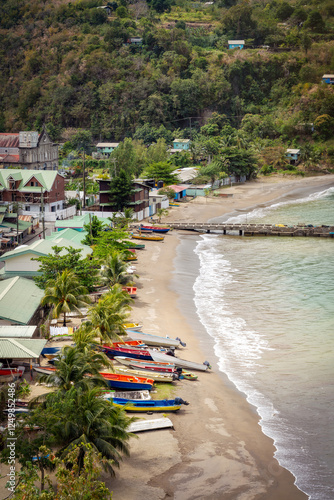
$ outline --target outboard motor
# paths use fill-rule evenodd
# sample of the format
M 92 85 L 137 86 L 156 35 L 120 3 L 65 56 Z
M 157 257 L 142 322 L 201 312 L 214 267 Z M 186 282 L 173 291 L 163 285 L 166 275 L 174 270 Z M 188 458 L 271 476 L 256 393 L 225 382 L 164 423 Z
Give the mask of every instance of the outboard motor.
M 177 336 L 175 340 L 179 340 L 180 344 L 182 347 L 186 347 L 186 343 L 181 341 L 182 340 L 178 337 Z
M 189 402 L 183 400 L 182 398 L 176 397 L 174 400 L 175 404 L 180 404 L 189 405 Z
M 210 369 L 212 368 L 209 362 L 208 361 L 204 361 L 203 364 L 207 366 L 208 366 L 209 370 Z
M 168 349 L 170 350 L 166 351 L 166 354 L 172 356 L 176 357 L 175 356 L 175 354 L 173 350 L 172 349 Z
M 177 367 L 176 370 L 176 374 L 174 371 L 173 376 L 173 380 L 180 380 L 180 378 L 182 374 L 182 369 L 181 367 Z

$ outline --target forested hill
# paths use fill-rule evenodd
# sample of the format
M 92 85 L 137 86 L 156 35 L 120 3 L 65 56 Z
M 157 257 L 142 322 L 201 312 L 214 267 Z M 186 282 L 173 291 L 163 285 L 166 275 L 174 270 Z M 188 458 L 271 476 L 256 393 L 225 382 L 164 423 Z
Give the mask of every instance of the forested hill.
M 217 0 L 210 2 L 183 0 L 120 0 L 105 4 L 97 0 L 2 0 L 0 21 L 0 131 L 40 130 L 44 123 L 54 140 L 60 140 L 68 128 L 89 130 L 96 139 L 119 140 L 129 136 L 149 142 L 180 127 L 184 136 L 207 123 L 213 112 L 217 120 L 211 126 L 221 127 L 222 123 L 270 138 L 284 136 L 290 140 L 318 119 L 318 128 L 330 139 L 334 115 L 334 86 L 322 83 L 322 74 L 334 73 L 334 0 L 250 1 Z M 227 49 L 230 39 L 245 41 L 245 49 Z M 133 37 L 143 38 L 139 45 L 130 42 Z

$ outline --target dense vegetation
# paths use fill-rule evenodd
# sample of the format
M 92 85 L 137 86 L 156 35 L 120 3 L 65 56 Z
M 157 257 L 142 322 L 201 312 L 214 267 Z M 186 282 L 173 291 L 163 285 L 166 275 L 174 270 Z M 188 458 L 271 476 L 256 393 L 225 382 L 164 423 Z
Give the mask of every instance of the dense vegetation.
M 65 142 L 71 137 L 71 131 L 81 129 L 88 130 L 94 139 L 118 141 L 128 137 L 148 145 L 162 137 L 169 144 L 174 135 L 194 138 L 199 129 L 204 137 L 225 136 L 239 128 L 251 140 L 281 141 L 264 145 L 275 148 L 300 145 L 298 141 L 316 140 L 321 153 L 327 153 L 326 161 L 329 168 L 334 150 L 329 141 L 333 135 L 334 93 L 332 86 L 321 83 L 322 74 L 334 72 L 334 1 L 300 1 L 256 0 L 251 3 L 232 0 L 219 0 L 212 5 L 188 0 L 122 0 L 107 3 L 112 13 L 108 16 L 98 0 L 59 1 L 47 0 L 4 0 L 0 22 L 0 58 L 2 65 L 0 75 L 0 131 L 39 129 L 44 123 L 54 140 Z M 246 49 L 228 50 L 227 39 L 245 39 Z M 142 37 L 142 46 L 128 43 L 133 36 Z

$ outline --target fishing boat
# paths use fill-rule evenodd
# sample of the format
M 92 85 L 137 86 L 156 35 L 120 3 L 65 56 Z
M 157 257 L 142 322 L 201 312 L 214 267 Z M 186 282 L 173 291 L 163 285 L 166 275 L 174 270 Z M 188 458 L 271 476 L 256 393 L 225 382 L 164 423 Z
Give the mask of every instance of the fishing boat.
M 127 348 L 119 347 L 114 347 L 103 344 L 102 349 L 104 353 L 111 359 L 117 356 L 124 356 L 129 358 L 149 360 L 152 360 L 151 354 L 149 353 L 147 349 L 132 348 L 128 347 Z
M 151 235 L 145 234 L 141 234 L 133 234 L 130 236 L 134 239 L 144 240 L 151 241 L 164 241 L 164 237 L 162 236 Z
M 121 326 L 123 326 L 123 328 L 128 330 L 129 329 L 135 329 L 136 331 L 141 329 L 142 327 L 143 326 L 137 323 L 125 323 Z
M 40 374 L 50 374 L 55 372 L 56 370 L 56 368 L 55 367 L 41 366 L 33 366 L 33 370 Z
M 178 207 L 180 206 L 180 204 L 171 202 L 169 202 L 169 206 L 173 206 Z
M 129 255 L 127 256 L 126 256 L 124 260 L 127 262 L 129 261 L 133 261 L 137 260 L 137 256 L 135 255 Z
M 131 390 L 138 390 L 136 391 L 145 390 L 151 390 L 154 382 L 153 379 L 133 376 L 128 375 L 124 375 L 112 373 L 100 372 L 100 374 L 108 383 L 109 387 L 120 389 Z
M 44 347 L 41 353 L 41 355 L 45 357 L 45 354 L 55 354 L 59 352 L 61 348 L 59 347 Z
M 111 343 L 110 346 L 113 347 L 127 347 L 146 348 L 146 345 L 142 342 L 138 340 L 130 340 L 126 341 L 116 341 Z
M 170 228 L 165 227 L 153 226 L 145 225 L 141 224 L 140 226 L 140 230 L 143 231 L 151 231 L 157 233 L 166 233 L 171 230 L 170 229 Z
M 130 295 L 131 298 L 135 298 L 137 295 L 137 287 L 125 286 L 127 287 L 122 287 L 122 290 L 126 292 Z
M 141 341 L 147 345 L 155 346 L 168 347 L 179 347 L 181 342 L 179 338 L 173 339 L 167 337 L 163 337 L 149 334 L 141 332 L 134 330 L 127 331 L 127 336 L 134 340 Z M 182 344 L 184 347 L 185 345 L 183 342 Z
M 159 363 L 162 362 L 171 362 L 180 367 L 188 369 L 201 371 L 205 371 L 212 367 L 210 365 L 206 360 L 203 364 L 181 359 L 174 356 L 171 356 L 161 352 L 150 349 L 148 350 L 153 360 Z
M 24 372 L 24 367 L 19 368 L 17 367 L 10 367 L 6 368 L 0 368 L 0 378 L 5 377 L 11 376 L 15 376 L 22 377 L 22 376 Z
M 138 391 L 120 391 L 112 390 L 109 388 L 107 389 L 101 389 L 101 393 L 100 395 L 103 399 L 107 399 L 109 400 L 116 397 L 120 398 L 140 400 L 150 400 L 151 396 L 150 391 L 146 390 Z
M 113 398 L 113 404 L 114 406 L 123 408 L 127 411 L 132 412 L 174 412 L 180 409 L 182 404 L 188 405 L 189 403 L 179 398 L 172 399 L 168 400 L 132 400 L 120 398 Z
M 171 373 L 176 372 L 175 364 L 169 363 L 159 363 L 148 360 L 144 360 L 124 357 L 125 356 L 115 356 L 114 359 L 124 365 L 129 367 L 133 369 L 142 369 L 156 372 Z
M 115 373 L 119 373 L 129 375 L 133 375 L 141 377 L 148 377 L 154 380 L 154 382 L 169 383 L 173 382 L 174 378 L 173 377 L 173 373 L 163 373 L 159 372 L 155 373 L 154 371 L 139 369 L 134 369 L 130 367 L 124 367 L 126 366 L 122 367 L 115 367 Z
M 136 244 L 131 242 L 127 242 L 125 247 L 124 248 L 128 249 L 132 249 L 130 248 L 137 250 L 146 248 L 144 244 Z

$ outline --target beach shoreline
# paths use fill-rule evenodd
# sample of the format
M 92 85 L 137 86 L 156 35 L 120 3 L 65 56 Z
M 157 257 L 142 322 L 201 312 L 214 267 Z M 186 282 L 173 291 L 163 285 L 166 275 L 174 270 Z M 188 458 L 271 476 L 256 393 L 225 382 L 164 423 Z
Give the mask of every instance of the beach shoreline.
M 132 321 L 143 323 L 143 331 L 160 335 L 179 336 L 187 343 L 187 347 L 178 351 L 177 356 L 202 363 L 210 354 L 213 367 L 211 373 L 199 373 L 199 382 L 179 381 L 172 393 L 189 401 L 190 405 L 181 409 L 177 414 L 168 415 L 174 423 L 174 431 L 166 430 L 141 434 L 131 442 L 131 457 L 124 459 L 115 479 L 107 480 L 107 484 L 118 500 L 164 499 L 171 498 L 182 500 L 192 499 L 269 499 L 274 500 L 305 499 L 309 497 L 296 487 L 294 475 L 279 465 L 274 457 L 275 449 L 273 441 L 262 432 L 256 411 L 223 372 L 219 372 L 211 343 L 201 329 L 199 321 L 189 316 L 180 303 L 180 291 L 175 280 L 175 261 L 181 238 L 196 238 L 188 233 L 172 231 L 166 237 L 164 242 L 147 242 L 145 251 L 138 253 L 138 295 L 132 313 Z M 224 193 L 234 195 L 226 198 L 197 198 L 191 202 L 172 209 L 169 216 L 163 219 L 163 223 L 182 220 L 202 222 L 252 210 L 258 206 L 266 206 L 276 202 L 304 197 L 313 192 L 325 190 L 334 185 L 334 176 L 297 179 L 265 179 L 223 189 Z

